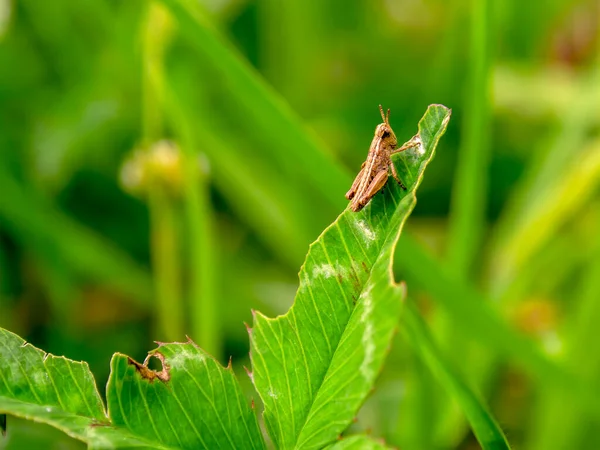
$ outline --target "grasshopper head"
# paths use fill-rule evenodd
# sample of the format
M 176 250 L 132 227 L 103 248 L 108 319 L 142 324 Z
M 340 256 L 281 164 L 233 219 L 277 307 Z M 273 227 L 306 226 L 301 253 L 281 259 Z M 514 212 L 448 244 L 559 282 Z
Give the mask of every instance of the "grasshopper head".
M 379 105 L 381 116 L 384 122 L 378 125 L 376 129 L 375 135 L 381 139 L 386 141 L 390 144 L 395 147 L 397 144 L 397 139 L 389 123 L 389 118 L 390 110 L 388 109 L 386 114 L 384 114 L 383 109 L 381 105 Z

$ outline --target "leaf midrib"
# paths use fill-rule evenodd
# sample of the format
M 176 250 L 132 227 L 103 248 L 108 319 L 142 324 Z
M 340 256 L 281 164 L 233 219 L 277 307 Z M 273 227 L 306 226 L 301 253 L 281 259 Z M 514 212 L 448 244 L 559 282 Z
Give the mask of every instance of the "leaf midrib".
M 315 394 L 311 396 L 311 404 L 304 418 L 302 426 L 296 436 L 294 444 L 294 449 L 300 449 L 302 444 L 306 439 L 300 444 L 298 440 L 309 421 L 314 405 L 314 401 L 317 397 L 326 379 L 331 367 L 334 357 L 342 342 L 350 318 L 356 309 L 356 304 L 353 308 L 340 336 L 334 347 L 334 350 L 327 364 L 327 367 L 322 378 L 319 382 Z M 390 226 L 379 250 L 377 257 L 371 266 L 369 276 L 361 287 L 359 299 L 372 276 L 372 270 L 383 256 L 384 252 L 388 245 L 395 245 L 395 243 L 389 244 L 390 239 L 397 241 L 399 234 L 399 230 L 395 230 Z M 416 197 L 415 192 L 418 184 L 415 184 L 413 188 L 397 202 L 393 195 L 390 196 L 394 202 L 394 211 L 391 216 L 397 213 L 402 201 L 408 197 L 411 197 L 411 201 L 408 206 L 406 214 L 401 220 L 398 228 L 401 229 L 403 225 L 416 203 Z M 294 319 L 294 333 L 298 336 L 296 321 Z M 338 225 L 339 219 L 324 231 L 325 233 L 328 228 Z M 393 259 L 390 258 L 389 266 L 393 264 Z M 351 258 L 351 255 L 346 247 L 346 251 Z M 389 283 L 394 283 L 393 276 Z M 300 340 L 300 347 L 304 350 Z M 295 314 L 291 314 L 295 318 Z

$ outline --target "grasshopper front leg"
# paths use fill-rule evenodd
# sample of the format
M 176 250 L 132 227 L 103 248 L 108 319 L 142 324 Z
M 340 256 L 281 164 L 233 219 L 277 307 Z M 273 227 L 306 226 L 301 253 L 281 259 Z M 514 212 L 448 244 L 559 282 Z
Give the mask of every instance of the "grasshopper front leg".
M 360 198 L 355 198 L 350 208 L 355 212 L 360 211 L 371 199 L 385 184 L 389 175 L 387 169 L 381 171 L 377 173 L 365 191 Z
M 407 142 L 405 143 L 400 147 L 396 149 L 392 150 L 393 151 L 389 154 L 393 154 L 401 152 L 406 150 L 410 148 L 417 147 L 420 145 L 420 140 L 418 135 L 416 135 Z

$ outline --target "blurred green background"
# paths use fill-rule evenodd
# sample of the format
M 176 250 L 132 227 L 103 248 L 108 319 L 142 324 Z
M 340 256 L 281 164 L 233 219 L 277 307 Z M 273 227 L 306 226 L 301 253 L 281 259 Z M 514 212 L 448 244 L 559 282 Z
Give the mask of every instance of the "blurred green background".
M 428 103 L 441 103 L 453 109 L 453 117 L 418 194 L 418 203 L 397 252 L 397 278 L 407 279 L 409 296 L 416 301 L 445 354 L 488 403 L 516 449 L 600 448 L 600 416 L 572 393 L 572 379 L 595 381 L 600 377 L 600 194 L 600 5 L 599 1 L 373 0 L 344 1 L 292 0 L 0 0 L 0 324 L 48 352 L 89 362 L 103 392 L 113 351 L 142 360 L 155 341 L 194 339 L 225 363 L 231 357 L 249 396 L 254 394 L 241 366 L 249 366 L 247 332 L 242 322 L 252 323 L 252 308 L 270 315 L 284 313 L 293 301 L 299 268 L 309 245 L 346 206 L 344 195 L 366 155 L 379 115 L 377 104 L 391 109 L 391 123 L 400 142 L 410 139 Z M 479 448 L 452 396 L 443 390 L 400 333 L 375 391 L 352 428 L 369 431 L 404 449 L 467 449 Z M 50 429 L 9 418 L 9 433 L 0 448 L 76 448 L 81 445 Z M 563 378 L 544 367 L 552 363 L 579 378 Z

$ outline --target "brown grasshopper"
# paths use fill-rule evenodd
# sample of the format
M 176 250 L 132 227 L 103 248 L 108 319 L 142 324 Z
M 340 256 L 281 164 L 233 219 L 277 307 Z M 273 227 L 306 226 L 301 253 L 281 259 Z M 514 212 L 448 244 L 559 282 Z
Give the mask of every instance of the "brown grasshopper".
M 387 181 L 390 169 L 393 177 L 405 191 L 406 189 L 399 177 L 395 167 L 391 160 L 391 155 L 419 145 L 415 137 L 398 149 L 397 147 L 397 139 L 389 123 L 389 117 L 390 109 L 385 116 L 382 107 L 380 104 L 379 109 L 384 123 L 379 124 L 376 128 L 374 137 L 371 143 L 367 159 L 361 166 L 361 170 L 355 179 L 350 189 L 346 194 L 346 198 L 351 201 L 351 207 L 352 211 L 357 212 L 364 208 L 375 195 L 375 194 L 381 190 Z

